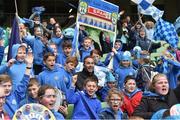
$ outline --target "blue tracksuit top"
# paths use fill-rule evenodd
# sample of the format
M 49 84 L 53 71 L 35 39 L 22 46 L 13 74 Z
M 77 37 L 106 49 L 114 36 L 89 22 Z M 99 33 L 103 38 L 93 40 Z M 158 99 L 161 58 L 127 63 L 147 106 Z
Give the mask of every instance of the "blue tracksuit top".
M 72 75 L 74 74 L 67 72 L 69 71 L 66 71 L 64 67 L 60 67 L 59 70 L 61 74 L 59 76 L 65 83 L 67 89 L 69 89 L 71 85 L 72 81 Z
M 62 74 L 60 70 L 59 71 L 59 66 L 57 65 L 55 65 L 53 70 L 51 70 L 46 67 L 44 69 L 38 76 L 38 80 L 41 86 L 42 85 L 50 85 L 56 88 L 57 88 L 65 93 L 66 91 L 66 86 L 64 81 L 63 80 L 62 76 L 59 76 Z
M 4 105 L 3 108 L 4 109 L 6 113 L 8 113 L 11 119 L 12 119 L 13 116 L 15 112 L 19 107 L 19 104 L 22 99 L 24 99 L 27 89 L 27 86 L 29 82 L 30 77 L 28 75 L 24 75 L 24 76 L 21 82 L 20 82 L 15 90 L 11 92 L 9 96 L 6 96 L 6 100 Z
M 121 48 L 117 50 L 118 53 L 113 56 L 113 68 L 114 72 L 118 67 L 119 69 L 119 65 L 121 58 L 121 56 L 123 52 L 121 50 Z M 111 59 L 111 53 L 107 53 L 109 54 L 107 55 L 105 60 L 104 63 L 106 66 L 108 65 Z
M 180 76 L 180 63 L 176 61 L 176 62 L 172 60 L 163 59 L 163 64 L 161 66 L 157 66 L 159 67 L 158 72 L 160 72 L 166 74 L 169 81 L 169 85 L 171 89 L 173 89 L 177 87 L 177 78 L 179 74 Z
M 63 53 L 62 46 L 63 39 L 60 38 L 55 36 L 56 37 L 52 37 L 51 40 L 52 42 L 56 44 L 58 52 L 58 54 Z
M 57 120 L 65 120 L 63 115 L 60 113 L 54 110 L 51 110 L 51 111 L 55 117 L 56 119 Z
M 71 104 L 74 104 L 74 107 L 73 112 L 72 119 L 91 119 L 88 113 L 87 108 L 85 108 L 85 106 L 83 102 L 79 93 L 77 91 L 75 94 L 75 87 L 70 86 L 72 87 L 71 88 L 67 90 L 66 95 L 67 102 Z M 85 91 L 81 91 L 81 92 L 89 106 L 90 106 L 91 111 L 93 111 L 97 116 L 98 114 L 101 109 L 101 102 L 95 97 L 97 96 L 95 96 L 91 98 L 89 96 Z
M 118 78 L 118 88 L 123 89 L 124 81 L 126 76 L 131 75 L 133 75 L 135 78 L 136 74 L 136 71 L 132 68 L 134 67 L 129 66 L 131 67 L 125 67 L 121 66 L 118 68 L 117 69 L 115 72 Z
M 24 37 L 25 42 L 30 46 L 33 52 L 34 58 L 34 64 L 41 65 L 43 65 L 43 56 L 46 52 L 50 52 L 53 53 L 53 49 L 48 46 L 46 46 L 44 45 L 39 37 L 29 36 L 25 36 L 27 37 Z
M 57 55 L 56 59 L 56 63 L 60 64 L 64 66 L 66 61 L 67 57 L 64 53 L 61 53 Z M 71 52 L 71 56 L 73 56 L 73 52 Z
M 22 100 L 21 101 L 19 104 L 20 107 L 26 104 L 33 103 L 38 103 L 38 100 L 26 95 L 26 97 Z
M 98 95 L 100 95 L 101 102 L 102 100 L 103 102 L 106 101 L 106 98 L 110 89 L 107 85 L 105 86 L 101 89 L 98 91 Z
M 88 50 L 86 50 L 82 47 L 81 49 L 80 47 L 80 62 L 83 62 L 85 57 L 90 55 L 90 54 L 92 50 L 91 46 Z
M 6 73 L 11 77 L 12 81 L 13 89 L 15 89 L 22 79 L 24 75 L 26 69 L 26 65 L 25 62 L 23 62 L 15 61 L 15 62 L 10 68 L 6 66 L 8 65 L 6 64 L 5 64 L 1 66 L 0 67 L 0 74 L 2 74 Z M 13 44 L 12 51 L 12 58 L 16 59 L 16 56 L 18 52 L 18 48 L 20 47 L 20 44 L 15 44 L 14 46 Z
M 104 120 L 109 119 L 120 120 L 124 119 L 123 116 L 123 112 L 119 109 L 117 113 L 116 113 L 109 107 L 107 108 L 102 109 L 99 115 L 99 118 Z

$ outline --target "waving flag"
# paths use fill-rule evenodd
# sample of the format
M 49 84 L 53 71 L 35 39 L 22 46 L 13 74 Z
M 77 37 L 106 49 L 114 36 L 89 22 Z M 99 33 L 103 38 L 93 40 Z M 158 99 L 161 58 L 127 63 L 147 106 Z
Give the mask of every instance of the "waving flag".
M 18 20 L 16 16 L 13 21 L 13 24 L 11 32 L 11 36 L 9 41 L 9 45 L 8 56 L 7 61 L 11 59 L 12 57 L 12 46 L 15 44 L 20 43 L 20 39 L 19 30 Z
M 163 20 L 163 19 L 160 18 L 157 22 L 155 27 L 154 38 L 156 40 L 164 40 L 168 42 L 172 47 L 177 48 L 178 40 L 178 36 L 175 29 L 174 25 L 168 22 Z
M 179 32 L 180 34 L 180 15 L 176 20 L 174 24 L 175 28 L 178 34 Z
M 141 6 L 145 9 L 146 9 L 151 5 L 152 5 L 155 0 L 130 0 L 133 2 Z

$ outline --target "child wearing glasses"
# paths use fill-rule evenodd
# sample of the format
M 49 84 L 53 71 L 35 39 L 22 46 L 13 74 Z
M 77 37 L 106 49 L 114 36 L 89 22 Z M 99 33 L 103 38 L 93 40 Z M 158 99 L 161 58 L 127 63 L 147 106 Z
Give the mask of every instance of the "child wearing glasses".
M 116 119 L 120 120 L 123 119 L 127 119 L 127 115 L 126 115 L 121 111 L 120 107 L 122 106 L 123 102 L 123 96 L 122 92 L 121 92 L 117 89 L 116 88 L 112 88 L 109 92 L 107 98 L 107 102 L 109 106 L 109 107 L 102 109 L 99 115 L 99 118 L 102 119 L 106 120 L 107 119 Z
M 38 95 L 39 103 L 43 105 L 49 109 L 54 115 L 57 120 L 62 119 L 64 120 L 64 118 L 62 114 L 58 112 L 53 109 L 54 107 L 54 106 L 56 99 L 56 92 L 55 88 L 48 85 L 44 85 L 40 87 L 38 91 Z

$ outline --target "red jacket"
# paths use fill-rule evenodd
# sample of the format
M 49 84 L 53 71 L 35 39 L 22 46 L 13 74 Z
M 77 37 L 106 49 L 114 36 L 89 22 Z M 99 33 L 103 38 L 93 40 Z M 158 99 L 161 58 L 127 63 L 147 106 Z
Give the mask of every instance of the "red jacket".
M 131 116 L 135 109 L 140 103 L 142 98 L 142 91 L 138 91 L 135 93 L 130 97 L 126 94 L 124 92 L 124 101 L 122 106 L 121 107 L 121 108 L 123 112 L 127 112 L 129 116 Z

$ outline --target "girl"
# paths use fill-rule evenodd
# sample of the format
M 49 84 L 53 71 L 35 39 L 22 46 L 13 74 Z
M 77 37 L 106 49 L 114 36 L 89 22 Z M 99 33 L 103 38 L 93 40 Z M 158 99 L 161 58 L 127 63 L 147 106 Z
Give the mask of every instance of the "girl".
M 101 119 L 117 119 L 119 120 L 128 118 L 123 114 L 123 113 L 120 108 L 122 106 L 123 102 L 123 95 L 118 89 L 114 88 L 110 90 L 107 97 L 107 102 L 109 106 L 108 108 L 105 108 L 100 112 L 99 117 Z
M 50 86 L 46 85 L 42 86 L 39 88 L 39 89 L 38 93 L 39 103 L 43 105 L 49 109 L 54 114 L 55 118 L 59 120 L 60 119 L 64 119 L 63 115 L 62 114 L 58 112 L 53 109 L 54 107 L 54 106 L 56 99 L 56 92 L 54 88 Z M 64 112 L 67 112 L 67 108 L 64 107 Z

